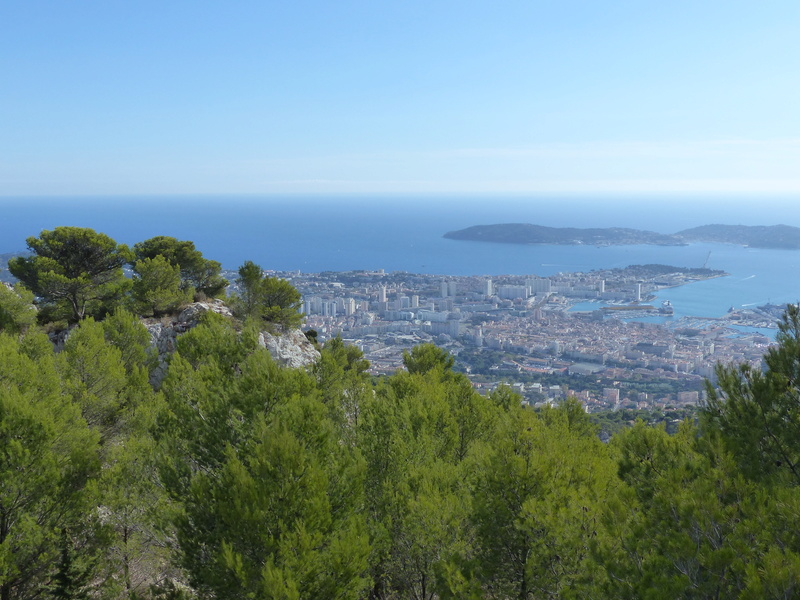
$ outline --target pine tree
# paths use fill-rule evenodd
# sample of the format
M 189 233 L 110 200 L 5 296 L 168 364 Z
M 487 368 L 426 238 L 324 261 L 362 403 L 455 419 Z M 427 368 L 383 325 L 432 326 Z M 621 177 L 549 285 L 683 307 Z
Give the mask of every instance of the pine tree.
M 800 486 L 800 308 L 796 305 L 789 305 L 779 324 L 778 344 L 768 350 L 764 357 L 764 370 L 755 369 L 746 364 L 735 366 L 717 365 L 717 387 L 707 384 L 707 401 L 702 411 L 703 421 L 707 430 L 718 432 L 738 461 L 745 475 L 757 480 L 775 479 Z
M 94 535 L 90 530 L 96 521 L 92 515 L 93 505 L 88 483 L 99 470 L 98 434 L 90 429 L 70 397 L 62 394 L 51 347 L 48 354 L 42 351 L 42 335 L 28 344 L 0 333 L 0 478 L 0 599 L 5 600 L 32 598 L 55 570 L 61 550 L 66 547 L 61 533 L 66 530 L 90 538 Z
M 37 237 L 27 237 L 28 247 L 35 256 L 14 258 L 9 261 L 9 271 L 38 297 L 43 307 L 55 311 L 54 317 L 78 321 L 89 315 L 101 316 L 121 300 L 130 283 L 124 276 L 122 268 L 131 258 L 129 249 L 105 235 L 86 228 L 70 227 L 58 227 L 51 231 L 45 230 Z

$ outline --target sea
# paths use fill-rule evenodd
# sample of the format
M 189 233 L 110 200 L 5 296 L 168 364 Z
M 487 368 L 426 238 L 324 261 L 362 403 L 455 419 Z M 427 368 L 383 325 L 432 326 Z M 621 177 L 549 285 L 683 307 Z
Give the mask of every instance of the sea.
M 206 257 L 217 260 L 227 269 L 234 269 L 249 259 L 270 270 L 304 272 L 378 270 L 447 275 L 548 275 L 651 263 L 725 270 L 729 276 L 662 290 L 657 301 L 669 300 L 675 308 L 675 316 L 720 317 L 731 308 L 800 302 L 800 251 L 757 249 L 725 244 L 692 244 L 685 246 L 610 246 L 514 245 L 450 240 L 442 237 L 446 232 L 480 224 L 531 223 L 555 227 L 627 227 L 667 233 L 706 224 L 789 225 L 800 227 L 800 196 L 695 195 L 581 195 L 484 196 L 466 195 L 385 195 L 273 196 L 221 195 L 70 197 L 0 197 L 0 253 L 24 251 L 26 238 L 59 226 L 89 227 L 130 245 L 160 234 L 193 241 Z

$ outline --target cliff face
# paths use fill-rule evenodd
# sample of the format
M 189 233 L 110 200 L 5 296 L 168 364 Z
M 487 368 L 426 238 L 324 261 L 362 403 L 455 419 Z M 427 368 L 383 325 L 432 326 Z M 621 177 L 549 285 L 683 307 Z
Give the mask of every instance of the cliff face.
M 177 337 L 197 325 L 202 314 L 209 311 L 230 317 L 232 311 L 220 300 L 192 303 L 170 323 L 156 322 L 144 322 L 151 338 L 151 347 L 157 351 L 157 365 L 151 373 L 150 380 L 154 386 L 158 386 L 166 375 L 169 357 L 175 350 Z M 280 335 L 274 335 L 264 331 L 259 334 L 259 345 L 269 351 L 274 360 L 284 366 L 295 368 L 304 368 L 312 365 L 320 358 L 320 354 L 299 329 L 292 329 Z

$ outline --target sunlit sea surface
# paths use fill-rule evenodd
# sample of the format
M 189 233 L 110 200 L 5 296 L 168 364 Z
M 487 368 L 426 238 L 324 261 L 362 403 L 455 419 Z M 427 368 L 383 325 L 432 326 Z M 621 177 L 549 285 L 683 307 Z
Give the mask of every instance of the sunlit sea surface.
M 128 245 L 160 234 L 193 241 L 206 257 L 220 261 L 225 268 L 234 269 L 248 259 L 274 270 L 311 272 L 365 269 L 450 275 L 553 274 L 652 263 L 726 270 L 730 276 L 661 291 L 658 300 L 671 300 L 677 315 L 719 317 L 731 308 L 800 301 L 800 251 L 765 250 L 718 244 L 694 244 L 676 247 L 646 246 L 528 246 L 447 240 L 441 236 L 446 232 L 478 224 L 524 222 L 556 227 L 629 227 L 667 233 L 710 223 L 761 225 L 782 224 L 800 226 L 800 197 L 688 197 L 650 196 L 617 198 L 564 196 L 508 197 L 301 196 L 267 197 L 246 196 L 96 197 L 92 198 L 0 198 L 0 253 L 25 250 L 25 237 L 62 225 L 90 227 Z

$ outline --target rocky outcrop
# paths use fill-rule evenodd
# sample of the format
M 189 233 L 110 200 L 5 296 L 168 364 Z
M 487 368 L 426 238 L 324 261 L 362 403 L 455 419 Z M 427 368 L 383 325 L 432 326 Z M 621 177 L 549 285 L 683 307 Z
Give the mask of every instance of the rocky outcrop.
M 72 330 L 76 326 L 72 325 L 66 329 L 55 332 L 51 332 L 47 334 L 50 341 L 53 345 L 54 353 L 60 353 L 64 348 L 65 342 Z
M 151 373 L 150 380 L 154 386 L 159 386 L 167 371 L 169 356 L 176 350 L 176 341 L 179 336 L 197 325 L 202 315 L 207 312 L 212 312 L 229 317 L 233 316 L 230 310 L 220 299 L 206 302 L 198 302 L 188 305 L 177 317 L 169 321 L 148 320 L 144 324 L 150 334 L 151 344 L 157 355 L 157 364 Z M 259 345 L 269 351 L 275 361 L 284 366 L 295 368 L 304 368 L 312 365 L 319 359 L 320 354 L 299 329 L 293 329 L 276 336 L 266 331 L 259 334 Z
M 196 325 L 202 315 L 206 312 L 213 312 L 228 317 L 232 317 L 233 315 L 229 307 L 220 299 L 203 302 L 196 302 L 189 305 L 177 316 L 177 321 L 183 323 L 188 323 L 192 326 Z
M 176 322 L 166 324 L 162 323 L 149 323 L 145 322 L 144 324 L 150 335 L 151 343 L 151 347 L 155 352 L 157 363 L 150 373 L 150 381 L 151 385 L 159 387 L 166 374 L 168 363 L 168 358 L 175 350 L 175 342 L 179 333 L 180 325 Z
M 175 350 L 177 337 L 197 325 L 203 313 L 212 312 L 226 316 L 232 316 L 230 309 L 220 300 L 212 300 L 205 302 L 195 302 L 186 307 L 178 316 L 171 320 L 145 320 L 144 324 L 150 334 L 151 346 L 155 351 L 157 358 L 157 363 L 151 372 L 150 381 L 154 386 L 159 386 L 166 374 L 168 358 Z
M 275 361 L 284 366 L 295 368 L 307 367 L 312 365 L 320 358 L 320 354 L 314 346 L 308 340 L 300 329 L 292 329 L 280 335 L 274 335 L 267 332 L 261 332 L 258 339 L 259 345 L 269 351 Z

